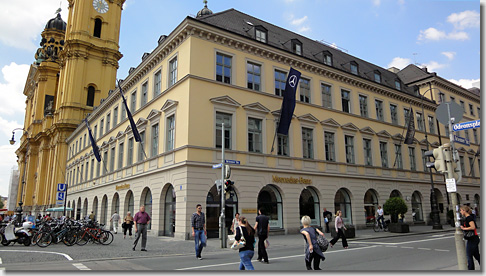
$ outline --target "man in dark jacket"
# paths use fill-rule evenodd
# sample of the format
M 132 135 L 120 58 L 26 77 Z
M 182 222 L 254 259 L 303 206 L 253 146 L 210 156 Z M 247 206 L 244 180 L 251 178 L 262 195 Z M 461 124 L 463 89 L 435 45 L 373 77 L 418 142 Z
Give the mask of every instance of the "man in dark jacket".
M 325 208 L 323 208 L 323 217 L 325 224 L 325 231 L 326 233 L 330 233 L 329 223 L 331 222 L 332 218 L 332 213 Z
M 256 231 L 258 235 L 258 256 L 257 260 L 264 263 L 269 264 L 267 251 L 266 250 L 265 245 L 265 241 L 268 237 L 269 231 L 269 217 L 268 217 L 263 214 L 263 208 L 259 208 L 259 216 L 256 217 L 256 222 L 254 228 Z

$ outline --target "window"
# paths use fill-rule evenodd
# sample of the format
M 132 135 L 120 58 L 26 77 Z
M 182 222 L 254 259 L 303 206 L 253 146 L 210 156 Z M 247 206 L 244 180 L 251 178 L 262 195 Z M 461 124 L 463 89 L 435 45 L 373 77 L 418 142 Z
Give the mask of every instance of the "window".
M 395 80 L 395 87 L 397 90 L 401 90 L 401 84 L 400 80 Z
M 176 116 L 172 115 L 166 118 L 167 122 L 166 128 L 167 127 L 166 151 L 169 151 L 174 149 L 175 133 L 175 117 Z M 225 127 L 226 129 L 226 125 L 225 123 Z
M 473 165 L 472 167 L 474 160 L 473 162 L 473 158 L 471 157 L 469 157 L 470 171 L 470 175 L 473 177 L 475 177 L 475 171 Z
M 278 150 L 277 154 L 280 155 L 285 156 L 289 156 L 289 135 L 277 134 Z
M 86 146 L 86 142 L 87 136 L 88 135 L 84 134 L 83 144 L 83 148 L 87 147 Z
M 102 21 L 101 19 L 97 18 L 96 17 L 95 22 L 93 36 L 96 37 L 100 38 L 101 37 Z
M 161 92 L 161 70 L 160 70 L 156 72 L 154 76 L 154 98 L 160 94 Z
M 95 88 L 93 86 L 89 86 L 88 88 L 87 99 L 86 105 L 89 106 L 93 107 L 94 105 L 95 92 Z
M 398 125 L 398 118 L 397 109 L 398 109 L 396 105 L 392 104 L 390 104 L 390 112 L 391 120 L 392 124 Z
M 96 175 L 96 177 L 100 177 L 101 171 L 101 162 L 97 162 Z
M 115 161 L 115 147 L 113 147 L 112 149 L 111 147 L 110 158 L 110 172 L 113 172 L 114 171 Z
M 463 113 L 466 113 L 465 104 L 465 102 L 461 100 L 460 101 L 460 106 L 462 107 L 463 111 Z
M 367 98 L 368 100 L 367 96 L 361 95 L 359 95 L 360 113 L 362 117 L 368 117 L 368 113 Z
M 313 130 L 308 128 L 302 128 L 303 149 L 303 158 L 313 159 Z
M 145 105 L 147 102 L 148 94 L 147 96 L 148 92 L 148 88 L 147 90 L 148 85 L 148 81 L 146 82 L 142 85 L 141 98 L 141 107 Z
M 81 165 L 81 168 L 79 172 L 80 177 L 80 181 L 81 183 L 85 181 L 85 179 L 83 179 L 83 177 L 84 165 Z
M 123 121 L 126 117 L 127 114 L 125 104 L 122 103 L 121 106 L 121 120 L 119 121 Z
M 140 162 L 144 160 L 144 154 L 145 136 L 145 132 L 140 132 L 140 136 L 141 140 L 139 143 L 138 152 L 138 162 Z
M 91 159 L 90 174 L 90 179 L 93 179 L 94 175 L 94 162 L 95 164 L 94 160 L 96 159 Z
M 410 110 L 406 108 L 404 108 L 404 117 L 405 125 L 408 125 L 410 117 Z
M 260 91 L 261 83 L 261 65 L 249 62 L 247 64 L 247 88 L 258 91 Z
M 464 130 L 465 136 L 466 139 L 469 140 L 470 140 L 469 131 L 468 130 Z
M 177 57 L 174 57 L 169 63 L 169 87 L 170 87 L 176 83 L 177 79 L 177 70 L 178 62 Z
M 465 174 L 466 172 L 465 165 L 464 156 L 460 156 L 460 163 L 462 175 L 463 176 L 467 175 Z
M 363 139 L 364 155 L 364 161 L 365 165 L 370 166 L 372 166 L 373 165 L 372 160 L 372 155 L 371 140 L 369 139 Z
M 322 84 L 321 83 L 322 101 L 322 106 L 328 108 L 332 108 L 332 100 L 331 87 L 330 85 Z
M 332 66 L 332 56 L 329 52 L 325 52 L 327 53 L 324 53 L 324 64 L 331 66 Z
M 85 171 L 85 175 L 84 180 L 87 181 L 88 181 L 88 173 L 89 165 L 89 161 L 86 162 Z
M 357 75 L 358 75 L 358 64 L 355 62 L 351 62 L 350 65 L 351 73 Z
M 104 119 L 101 119 L 100 122 L 99 137 L 101 138 L 103 136 L 104 130 Z
M 477 112 L 479 118 L 481 115 L 480 107 L 477 107 Z
M 453 102 L 455 101 L 455 97 L 451 96 L 450 97 L 450 101 L 454 101 Z
M 133 138 L 129 138 L 128 141 L 128 145 L 127 166 L 133 164 L 133 156 L 134 144 L 134 140 Z
M 293 53 L 297 54 L 298 55 L 302 55 L 303 51 L 302 47 L 302 43 L 296 39 L 293 39 L 292 42 L 292 49 Z
M 113 113 L 113 127 L 115 127 L 118 123 L 118 106 L 114 108 Z
M 106 151 L 108 150 L 104 151 L 103 156 L 103 161 L 104 159 L 107 163 L 108 161 L 108 151 Z M 106 166 L 104 167 L 105 169 L 102 174 L 102 175 L 106 175 L 106 173 L 108 173 Z
M 151 146 L 151 157 L 153 157 L 157 155 L 158 153 L 159 135 L 159 124 L 156 124 L 152 126 L 151 133 L 152 137 Z
M 473 130 L 473 134 L 474 140 L 476 144 L 480 144 L 479 143 L 477 132 L 477 129 L 473 129 L 472 132 Z
M 136 91 L 132 93 L 131 96 L 131 100 L 130 107 L 129 107 L 132 113 L 136 110 Z
M 215 143 L 217 148 L 221 148 L 222 144 L 222 123 L 224 123 L 224 145 L 225 149 L 231 149 L 232 129 L 232 115 L 230 114 L 223 113 L 217 112 L 216 115 L 216 143 Z
M 285 90 L 286 80 L 286 73 L 281 71 L 275 70 L 275 95 L 279 96 L 283 96 L 283 94 Z
M 111 113 L 107 114 L 106 121 L 106 132 L 110 132 L 109 131 L 111 127 L 111 123 L 110 125 L 111 121 L 111 114 L 109 114 Z
M 257 152 L 261 153 L 262 151 L 262 120 L 253 118 L 248 118 L 248 151 L 251 152 Z
M 336 161 L 335 154 L 335 150 L 334 133 L 329 132 L 325 132 L 324 134 L 325 142 L 325 151 L 326 161 L 330 161 L 334 162 Z
M 407 148 L 409 149 L 410 168 L 412 171 L 416 171 L 416 167 L 415 152 L 415 148 L 411 147 Z
M 421 149 L 422 159 L 423 167 L 423 171 L 427 172 L 428 170 L 427 166 L 428 158 L 426 155 L 426 149 Z
M 383 108 L 383 102 L 380 100 L 375 100 L 375 106 L 377 118 L 377 120 L 384 121 Z
M 444 102 L 445 98 L 445 94 L 441 92 L 439 94 L 439 103 L 440 103 Z
M 311 98 L 310 81 L 309 79 L 301 78 L 300 81 L 300 100 L 301 102 L 310 103 Z
M 216 60 L 216 80 L 225 83 L 230 84 L 231 82 L 232 59 L 232 57 L 230 56 L 224 55 L 220 53 L 217 53 Z
M 342 105 L 342 111 L 344 112 L 349 113 L 351 112 L 350 109 L 350 92 L 345 90 L 343 90 L 341 91 Z
M 429 133 L 434 134 L 435 134 L 435 128 L 434 117 L 432 116 L 428 116 L 429 131 Z
M 381 83 L 381 74 L 380 72 L 376 72 L 375 70 L 374 74 L 374 78 L 375 82 L 380 83 Z
M 388 161 L 387 146 L 387 142 L 380 142 L 380 154 L 382 163 L 382 167 L 387 168 L 388 168 Z
M 469 103 L 470 115 L 474 116 L 474 111 L 473 106 L 474 105 L 470 104 Z
M 96 142 L 97 134 L 97 125 L 94 126 L 93 136 L 95 137 L 93 137 L 95 140 Z
M 117 165 L 118 169 L 124 168 L 123 167 L 124 151 L 124 143 L 120 143 L 119 146 L 118 163 L 118 167 Z
M 265 43 L 267 42 L 267 33 L 266 29 L 260 26 L 256 26 L 258 27 L 255 27 L 255 39 L 258 41 Z
M 395 144 L 395 152 L 396 158 L 395 162 L 398 169 L 403 169 L 402 152 L 401 145 L 399 144 Z
M 354 164 L 355 163 L 354 152 L 354 137 L 345 135 L 345 149 L 346 159 L 346 163 L 350 164 Z
M 422 113 L 418 113 L 417 111 L 416 116 L 417 122 L 417 126 L 418 130 L 423 131 L 424 131 L 424 124 L 423 117 Z

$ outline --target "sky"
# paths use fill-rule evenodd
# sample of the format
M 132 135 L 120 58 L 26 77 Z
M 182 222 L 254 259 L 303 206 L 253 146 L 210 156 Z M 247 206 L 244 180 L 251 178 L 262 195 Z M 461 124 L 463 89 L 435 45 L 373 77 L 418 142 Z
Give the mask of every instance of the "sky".
M 208 6 L 214 13 L 233 8 L 273 24 L 290 30 L 312 39 L 334 45 L 351 55 L 385 68 L 394 67 L 401 69 L 410 64 L 415 64 L 420 67 L 427 66 L 429 72 L 436 72 L 441 77 L 467 88 L 480 81 L 480 2 L 468 0 L 459 1 L 443 0 L 256 0 L 208 0 Z M 56 10 L 61 7 L 61 17 L 67 22 L 68 0 L 0 0 L 0 86 L 0 157 L 0 195 L 6 197 L 12 168 L 17 167 L 15 151 L 19 144 L 10 145 L 8 141 L 12 135 L 12 130 L 23 126 L 25 111 L 25 98 L 23 91 L 30 65 L 34 62 L 34 56 L 40 42 L 41 34 L 48 20 L 55 17 Z M 160 35 L 168 35 L 188 16 L 194 16 L 204 5 L 202 0 L 127 0 L 123 8 L 120 37 L 120 51 L 123 55 L 117 77 L 123 79 L 128 75 L 129 68 L 138 66 L 144 53 L 153 51 Z M 23 131 L 16 131 L 16 142 L 21 136 Z M 483 6 L 486 1 L 480 0 Z

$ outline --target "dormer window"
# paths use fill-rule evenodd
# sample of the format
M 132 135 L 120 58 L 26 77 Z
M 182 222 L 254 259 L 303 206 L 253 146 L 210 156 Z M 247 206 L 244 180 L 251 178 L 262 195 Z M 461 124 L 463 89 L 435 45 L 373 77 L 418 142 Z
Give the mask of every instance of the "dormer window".
M 375 82 L 380 83 L 381 83 L 381 73 L 378 71 L 374 71 L 374 78 Z
M 401 90 L 401 84 L 400 80 L 396 79 L 395 82 L 395 87 L 397 90 Z
M 303 51 L 302 43 L 298 40 L 296 39 L 292 39 L 292 49 L 293 53 L 297 54 L 298 55 L 302 55 Z
M 353 62 L 350 63 L 350 67 L 352 75 L 353 74 L 358 75 L 358 65 L 357 63 L 353 61 Z
M 331 66 L 332 66 L 332 55 L 328 54 L 325 54 L 324 57 L 324 64 Z
M 267 36 L 268 32 L 264 27 L 260 26 L 256 26 L 255 29 L 255 39 L 258 41 L 265 43 L 267 43 Z

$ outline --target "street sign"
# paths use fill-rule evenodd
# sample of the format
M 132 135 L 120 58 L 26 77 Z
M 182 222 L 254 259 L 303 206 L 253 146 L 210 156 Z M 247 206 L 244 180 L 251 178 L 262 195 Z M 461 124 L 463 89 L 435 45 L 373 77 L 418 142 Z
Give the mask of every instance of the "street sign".
M 64 201 L 57 201 L 56 204 L 58 206 L 63 206 L 64 205 Z
M 453 131 L 457 131 L 469 129 L 474 128 L 479 128 L 480 126 L 480 120 L 477 120 L 473 121 L 456 124 L 453 125 Z
M 56 197 L 58 201 L 64 201 L 65 197 L 65 193 L 63 192 L 57 192 L 57 193 Z
M 230 164 L 240 165 L 240 161 L 234 160 L 225 160 L 225 163 Z
M 457 181 L 453 178 L 449 179 L 446 179 L 446 182 L 447 192 L 457 192 L 456 182 Z
M 57 186 L 57 191 L 60 192 L 65 192 L 67 187 L 67 185 L 62 183 L 59 183 Z
M 470 141 L 468 139 L 454 135 L 454 141 L 461 144 L 465 145 L 470 146 Z
M 213 169 L 217 169 L 222 167 L 222 163 L 217 164 L 212 166 Z
M 448 107 L 449 105 L 450 113 L 450 118 L 454 118 L 454 122 L 459 122 L 462 120 L 464 111 L 462 107 L 458 104 L 453 101 L 449 102 L 446 102 L 442 103 L 437 107 L 436 112 L 436 117 L 439 122 L 445 125 L 449 125 L 449 114 Z

